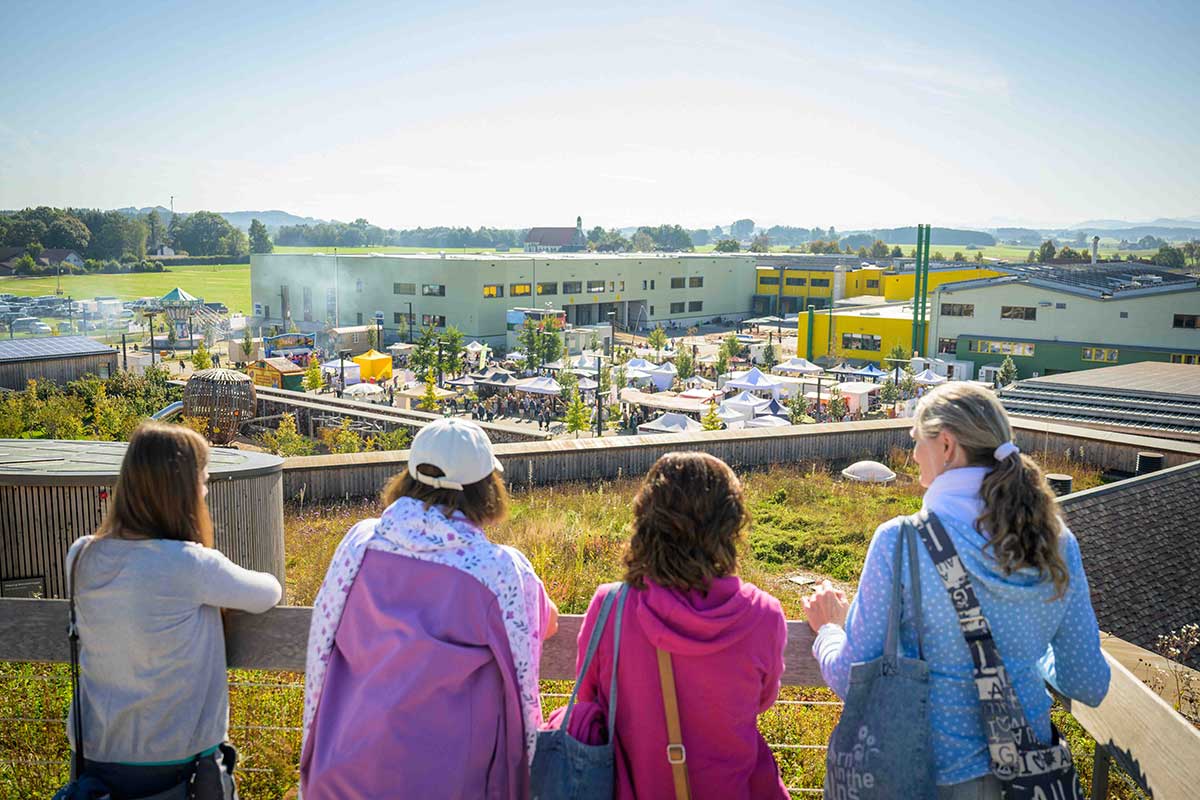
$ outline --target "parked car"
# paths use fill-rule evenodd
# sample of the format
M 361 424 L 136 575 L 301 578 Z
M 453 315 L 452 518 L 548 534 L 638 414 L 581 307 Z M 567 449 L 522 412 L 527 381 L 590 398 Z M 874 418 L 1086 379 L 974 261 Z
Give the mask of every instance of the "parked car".
M 30 326 L 30 333 L 40 335 L 48 335 L 52 333 L 52 330 L 49 325 L 41 321 L 38 321 Z
M 12 321 L 11 326 L 13 332 L 30 332 L 33 325 L 41 323 L 39 319 L 35 317 L 24 316 L 18 317 Z

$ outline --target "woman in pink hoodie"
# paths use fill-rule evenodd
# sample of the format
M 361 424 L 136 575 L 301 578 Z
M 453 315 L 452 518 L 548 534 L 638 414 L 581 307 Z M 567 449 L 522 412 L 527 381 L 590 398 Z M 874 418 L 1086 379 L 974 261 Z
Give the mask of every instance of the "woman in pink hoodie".
M 739 480 L 723 461 L 705 453 L 679 453 L 663 455 L 649 471 L 634 504 L 634 533 L 625 554 L 625 582 L 631 586 L 622 616 L 615 737 L 616 798 L 674 798 L 673 770 L 667 759 L 668 738 L 657 661 L 658 648 L 671 654 L 688 775 L 693 799 L 784 798 L 788 796 L 769 748 L 757 728 L 757 716 L 771 706 L 779 693 L 787 626 L 778 600 L 736 576 L 738 543 L 749 520 Z M 578 695 L 607 707 L 613 656 L 611 635 L 604 635 Z M 604 596 L 615 587 L 600 586 L 590 604 L 578 638 L 578 663 L 582 660 Z

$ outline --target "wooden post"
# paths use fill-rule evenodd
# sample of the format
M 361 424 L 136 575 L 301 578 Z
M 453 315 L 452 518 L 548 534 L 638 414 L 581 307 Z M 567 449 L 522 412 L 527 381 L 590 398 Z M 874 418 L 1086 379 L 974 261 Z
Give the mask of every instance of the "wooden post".
M 1109 770 L 1111 758 L 1105 747 L 1097 743 L 1095 747 L 1093 765 L 1091 800 L 1107 800 L 1108 794 Z

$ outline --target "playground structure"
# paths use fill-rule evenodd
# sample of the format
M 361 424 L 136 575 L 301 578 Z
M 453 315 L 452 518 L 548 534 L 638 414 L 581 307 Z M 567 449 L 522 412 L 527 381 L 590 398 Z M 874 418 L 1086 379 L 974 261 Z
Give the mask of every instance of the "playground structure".
M 237 435 L 242 424 L 254 416 L 256 408 L 256 389 L 249 376 L 234 370 L 223 368 L 213 368 L 194 373 L 185 384 L 181 411 L 183 416 L 204 418 L 208 423 L 208 438 L 213 444 L 222 445 L 229 444 Z

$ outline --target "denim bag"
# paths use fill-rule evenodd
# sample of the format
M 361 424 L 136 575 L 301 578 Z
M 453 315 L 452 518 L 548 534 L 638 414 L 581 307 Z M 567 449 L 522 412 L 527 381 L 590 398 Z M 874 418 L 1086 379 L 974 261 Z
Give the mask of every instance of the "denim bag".
M 921 634 L 921 595 L 915 531 L 907 518 L 898 534 L 893 561 L 893 578 L 888 628 L 882 658 L 851 665 L 849 688 L 841 717 L 830 738 L 827 752 L 824 797 L 828 800 L 913 800 L 936 797 L 929 713 L 929 665 L 922 659 Z M 918 644 L 918 659 L 909 659 L 898 653 L 902 590 L 901 576 L 906 542 L 907 547 L 914 618 Z
M 538 732 L 534 757 L 531 767 L 531 800 L 611 800 L 614 794 L 614 739 L 617 702 L 617 670 L 623 609 L 629 585 L 623 585 L 617 590 L 609 593 L 604 599 L 582 664 L 559 729 Z M 593 658 L 615 599 L 617 607 L 613 636 L 613 660 L 607 717 L 608 738 L 604 745 L 589 745 L 574 739 L 568 732 L 568 726 L 580 686 Z

